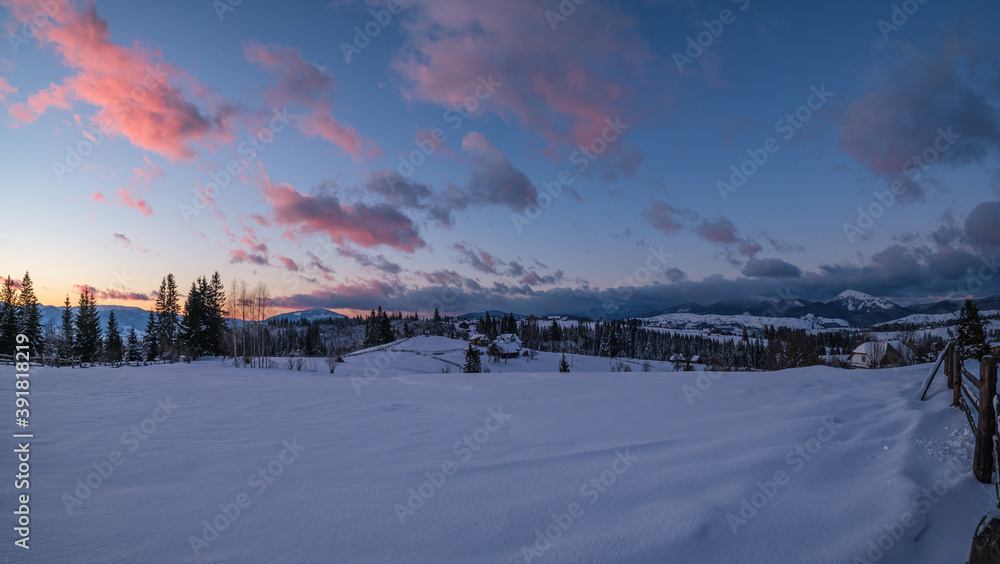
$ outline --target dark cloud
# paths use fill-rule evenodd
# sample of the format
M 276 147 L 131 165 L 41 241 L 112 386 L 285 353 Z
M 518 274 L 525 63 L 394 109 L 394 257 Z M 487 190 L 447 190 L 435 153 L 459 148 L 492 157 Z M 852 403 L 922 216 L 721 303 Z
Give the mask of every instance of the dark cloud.
M 462 140 L 462 148 L 471 153 L 472 170 L 468 184 L 468 192 L 474 201 L 479 201 L 506 206 L 516 211 L 522 210 L 536 199 L 537 195 L 535 187 L 525 174 L 513 165 L 505 154 L 491 143 L 486 137 L 477 132 L 471 132 Z
M 649 209 L 642 211 L 643 215 L 649 222 L 654 227 L 667 235 L 671 235 L 680 231 L 687 227 L 688 222 L 697 216 L 693 211 L 688 209 L 678 208 L 660 200 L 652 199 Z
M 234 264 L 243 263 L 251 263 L 261 265 L 268 265 L 269 263 L 268 257 L 262 254 L 256 253 L 248 253 L 242 249 L 235 249 L 230 251 L 230 263 Z
M 398 264 L 387 259 L 381 254 L 373 256 L 356 250 L 344 247 L 339 247 L 336 252 L 343 257 L 352 259 L 360 265 L 367 268 L 372 268 L 385 274 L 396 275 L 402 271 L 402 267 Z
M 891 62 L 872 70 L 873 84 L 871 90 L 852 101 L 840 119 L 840 146 L 874 173 L 887 176 L 900 176 L 908 181 L 907 197 L 919 197 L 923 189 L 918 183 L 926 168 L 912 165 L 911 159 L 933 146 L 942 129 L 961 136 L 950 148 L 940 153 L 940 162 L 956 165 L 983 162 L 1000 147 L 1000 90 L 997 40 L 975 28 L 975 23 L 963 22 L 950 30 L 935 52 L 924 52 L 907 43 L 898 43 Z
M 265 199 L 271 204 L 275 223 L 307 235 L 322 233 L 328 235 L 331 241 L 341 246 L 351 243 L 368 248 L 385 245 L 407 253 L 412 253 L 426 245 L 413 221 L 394 206 L 386 203 L 369 204 L 361 202 L 352 204 L 342 203 L 329 185 L 321 186 L 315 195 L 303 195 L 288 184 L 275 184 L 262 169 L 258 179 Z
M 777 258 L 767 258 L 763 259 L 751 258 L 743 270 L 743 275 L 752 278 L 793 278 L 801 276 L 802 271 L 796 266 Z
M 985 254 L 991 254 L 1000 252 L 1000 202 L 996 201 L 982 202 L 972 210 L 965 221 L 965 233 L 973 247 Z

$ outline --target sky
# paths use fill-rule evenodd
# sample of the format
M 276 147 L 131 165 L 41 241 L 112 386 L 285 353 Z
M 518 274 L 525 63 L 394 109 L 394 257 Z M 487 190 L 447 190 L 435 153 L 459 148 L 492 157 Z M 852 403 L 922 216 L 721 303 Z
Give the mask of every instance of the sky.
M 202 274 L 269 285 L 278 311 L 323 307 L 349 313 L 373 309 L 457 313 L 490 309 L 541 314 L 566 314 L 776 297 L 827 300 L 848 288 L 908 303 L 1000 294 L 1000 85 L 998 81 L 1000 5 L 987 1 L 881 1 L 649 0 L 632 2 L 505 0 L 350 0 L 294 3 L 187 0 L 165 3 L 56 0 L 0 0 L 0 152 L 4 179 L 0 234 L 0 274 L 17 278 L 29 270 L 41 302 L 55 305 L 93 287 L 100 303 L 150 307 L 162 277 L 173 272 L 183 290 Z

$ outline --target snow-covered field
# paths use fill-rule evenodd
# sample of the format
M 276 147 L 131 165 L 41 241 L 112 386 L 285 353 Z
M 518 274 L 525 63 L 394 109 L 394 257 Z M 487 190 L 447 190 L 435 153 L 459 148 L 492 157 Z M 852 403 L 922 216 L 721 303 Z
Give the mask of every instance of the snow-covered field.
M 942 324 L 948 324 L 952 325 L 956 324 L 960 316 L 960 312 L 951 312 L 953 313 L 935 314 L 912 314 L 892 321 L 875 324 L 873 327 L 878 327 L 893 324 L 910 324 L 919 325 Z M 980 316 L 987 317 L 1000 315 L 1000 310 L 986 310 L 980 312 Z
M 978 520 L 995 501 L 992 487 L 977 483 L 970 473 L 972 436 L 939 375 L 928 402 L 912 399 L 929 366 L 873 371 L 849 371 L 820 367 L 765 373 L 674 372 L 658 365 L 653 372 L 608 373 L 607 360 L 576 357 L 571 374 L 554 373 L 556 355 L 510 362 L 489 374 L 440 373 L 443 362 L 429 354 L 449 343 L 418 337 L 395 347 L 422 353 L 378 351 L 350 357 L 332 375 L 317 361 L 319 372 L 231 368 L 217 360 L 137 368 L 37 369 L 32 377 L 31 551 L 4 542 L 0 555 L 14 562 L 235 562 L 796 562 L 963 562 Z M 4 465 L 10 478 L 2 492 L 7 532 L 12 529 L 14 459 L 9 450 Z M 13 401 L 12 378 L 4 378 L 4 393 Z M 458 363 L 461 351 L 444 355 Z
M 816 329 L 832 327 L 851 327 L 847 321 L 816 316 L 809 314 L 800 318 L 754 316 L 747 313 L 736 315 L 682 313 L 668 313 L 645 319 L 646 323 L 661 323 L 671 327 L 691 329 L 704 327 L 723 326 L 734 326 L 761 329 L 767 326 L 786 327 L 793 329 Z

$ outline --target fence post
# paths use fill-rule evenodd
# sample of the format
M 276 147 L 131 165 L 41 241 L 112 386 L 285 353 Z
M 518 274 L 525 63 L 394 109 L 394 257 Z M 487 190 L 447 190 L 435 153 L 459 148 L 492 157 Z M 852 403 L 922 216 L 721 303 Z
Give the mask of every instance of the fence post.
M 957 407 L 961 405 L 961 392 L 963 383 L 962 360 L 960 352 L 957 347 L 952 347 L 952 353 L 953 391 L 953 405 Z
M 949 344 L 944 352 L 944 372 L 948 389 L 953 389 L 952 368 L 952 348 L 950 344 Z
M 997 373 L 995 360 L 992 356 L 988 355 L 982 358 L 980 368 L 979 417 L 973 464 L 973 470 L 976 477 L 981 483 L 991 483 L 993 468 L 993 436 L 996 432 L 996 417 L 993 406 L 993 398 L 996 394 L 997 380 Z

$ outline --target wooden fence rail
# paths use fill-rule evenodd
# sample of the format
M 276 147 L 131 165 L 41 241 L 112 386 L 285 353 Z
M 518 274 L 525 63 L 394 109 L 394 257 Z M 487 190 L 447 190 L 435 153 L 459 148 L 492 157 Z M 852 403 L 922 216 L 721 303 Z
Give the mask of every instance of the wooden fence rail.
M 1000 398 L 997 394 L 997 360 L 989 354 L 981 359 L 978 377 L 965 368 L 959 350 L 950 342 L 943 351 L 923 384 L 920 399 L 924 400 L 931 383 L 939 368 L 943 365 L 948 388 L 954 393 L 952 406 L 963 410 L 975 436 L 975 443 L 973 459 L 973 474 L 980 483 L 993 483 L 997 499 L 997 507 L 1000 508 Z M 981 521 L 975 533 L 967 564 L 983 564 L 1000 562 L 1000 520 L 987 514 Z

